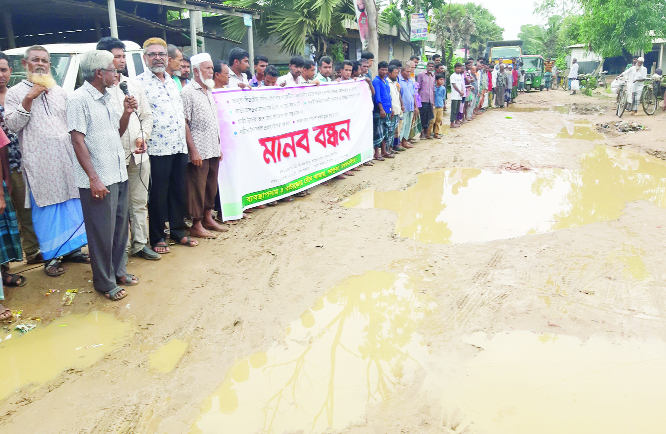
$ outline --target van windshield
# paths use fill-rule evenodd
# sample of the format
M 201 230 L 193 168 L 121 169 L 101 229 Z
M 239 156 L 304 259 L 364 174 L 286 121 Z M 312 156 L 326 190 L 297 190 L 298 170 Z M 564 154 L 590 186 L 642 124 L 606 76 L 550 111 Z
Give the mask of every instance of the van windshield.
M 58 54 L 50 54 L 51 68 L 51 73 L 58 85 L 62 86 L 71 58 L 70 54 Z M 22 63 L 23 56 L 13 55 L 9 57 L 10 66 L 13 70 L 8 85 L 12 86 L 27 78 L 26 70 L 23 68 Z
M 496 60 L 500 58 L 507 59 L 517 58 L 521 56 L 521 51 L 520 47 L 516 46 L 507 46 L 505 47 L 493 47 L 491 50 L 491 54 L 492 60 Z

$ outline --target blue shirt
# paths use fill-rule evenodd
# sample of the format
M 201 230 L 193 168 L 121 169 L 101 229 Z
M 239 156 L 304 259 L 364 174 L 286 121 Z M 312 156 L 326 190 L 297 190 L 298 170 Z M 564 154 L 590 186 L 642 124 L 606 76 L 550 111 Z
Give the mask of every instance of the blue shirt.
M 444 85 L 442 86 L 435 86 L 434 89 L 435 103 L 435 107 L 444 107 L 444 103 L 446 98 L 446 86 Z
M 401 87 L 400 92 L 403 104 L 406 112 L 413 112 L 415 105 L 415 97 L 416 89 L 414 80 L 410 78 L 411 79 L 406 80 L 399 74 L 398 81 Z
M 392 107 L 391 102 L 390 89 L 389 85 L 385 79 L 381 79 L 378 75 L 373 79 L 372 83 L 375 90 L 374 105 L 374 112 L 379 113 L 379 109 L 378 104 L 381 103 L 384 110 L 388 115 L 392 112 L 391 107 Z

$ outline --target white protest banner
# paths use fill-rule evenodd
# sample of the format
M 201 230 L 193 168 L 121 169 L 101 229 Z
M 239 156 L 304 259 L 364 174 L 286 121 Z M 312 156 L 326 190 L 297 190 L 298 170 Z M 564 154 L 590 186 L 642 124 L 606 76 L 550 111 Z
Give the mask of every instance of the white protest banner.
M 274 201 L 314 186 L 372 159 L 373 144 L 372 98 L 366 81 L 355 81 L 314 86 L 255 88 L 251 90 L 216 90 L 212 93 L 218 108 L 223 157 L 219 173 L 219 189 L 224 221 L 242 218 L 243 210 Z
M 427 39 L 428 29 L 428 24 L 425 17 L 424 13 L 412 13 L 411 16 L 411 30 L 410 41 L 418 41 Z

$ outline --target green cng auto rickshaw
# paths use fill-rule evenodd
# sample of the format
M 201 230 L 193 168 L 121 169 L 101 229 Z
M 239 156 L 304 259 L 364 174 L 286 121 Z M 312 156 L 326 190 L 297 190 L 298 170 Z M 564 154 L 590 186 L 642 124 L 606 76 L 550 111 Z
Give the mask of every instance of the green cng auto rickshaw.
M 545 88 L 544 81 L 544 60 L 542 56 L 538 55 L 521 55 L 520 60 L 523 64 L 522 68 L 525 72 L 525 89 L 528 93 L 532 89 L 542 90 Z

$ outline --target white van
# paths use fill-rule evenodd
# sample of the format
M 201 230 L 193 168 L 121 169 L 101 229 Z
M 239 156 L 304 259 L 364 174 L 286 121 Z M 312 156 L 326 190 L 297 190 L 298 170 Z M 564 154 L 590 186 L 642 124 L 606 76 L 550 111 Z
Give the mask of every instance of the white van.
M 96 43 L 86 43 L 84 44 L 54 44 L 44 45 L 45 49 L 50 53 L 51 67 L 52 74 L 57 83 L 69 94 L 82 85 L 83 81 L 80 73 L 79 66 L 81 56 L 84 52 L 96 50 Z M 139 45 L 131 41 L 123 41 L 126 46 L 127 67 L 128 77 L 134 77 L 144 72 L 143 51 Z M 13 70 L 9 83 L 9 87 L 27 78 L 21 62 L 28 47 L 5 50 L 4 53 L 10 58 L 10 66 Z

